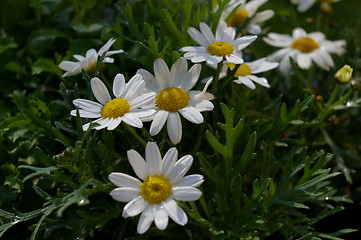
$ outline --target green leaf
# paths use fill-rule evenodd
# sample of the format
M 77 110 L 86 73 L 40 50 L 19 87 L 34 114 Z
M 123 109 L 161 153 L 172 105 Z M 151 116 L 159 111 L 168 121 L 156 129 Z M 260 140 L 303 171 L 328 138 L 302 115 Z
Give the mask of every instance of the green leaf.
M 206 137 L 209 143 L 214 150 L 219 153 L 223 156 L 227 155 L 226 154 L 226 147 L 221 144 L 212 133 L 210 133 L 207 129 L 206 133 Z
M 54 166 L 48 167 L 43 168 L 37 167 L 26 165 L 21 165 L 17 167 L 21 169 L 29 169 L 34 171 L 35 172 L 28 175 L 24 178 L 24 182 L 25 181 L 32 178 L 42 175 L 49 175 L 51 172 L 52 171 L 58 170 L 59 168 Z
M 307 209 L 309 209 L 309 207 L 303 204 L 295 202 L 288 201 L 276 199 L 274 199 L 273 198 L 272 203 L 281 205 L 294 208 Z
M 257 133 L 255 132 L 253 132 L 249 139 L 244 151 L 240 160 L 235 166 L 232 172 L 233 172 L 234 175 L 238 174 L 242 174 L 244 170 L 246 170 L 249 164 L 253 158 L 255 154 L 254 153 L 256 145 L 257 139 Z
M 206 176 L 210 178 L 214 183 L 219 184 L 224 181 L 217 175 L 217 174 L 214 169 L 201 153 L 197 153 L 197 158 L 199 159 L 201 167 L 201 169 L 206 175 Z

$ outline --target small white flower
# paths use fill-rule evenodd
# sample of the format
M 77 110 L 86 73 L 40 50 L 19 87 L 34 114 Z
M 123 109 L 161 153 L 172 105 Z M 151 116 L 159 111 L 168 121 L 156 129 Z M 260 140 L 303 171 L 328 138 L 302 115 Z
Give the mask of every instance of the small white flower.
M 63 75 L 63 77 L 72 76 L 79 74 L 83 70 L 93 76 L 96 66 L 98 60 L 98 56 L 102 56 L 105 52 L 106 53 L 102 63 L 113 63 L 115 59 L 108 57 L 115 54 L 122 53 L 125 51 L 121 50 L 108 51 L 109 49 L 113 44 L 116 40 L 112 39 L 110 39 L 105 45 L 100 48 L 98 52 L 94 49 L 93 48 L 88 50 L 87 51 L 85 56 L 79 55 L 73 55 L 74 58 L 78 60 L 78 62 L 68 61 L 62 61 L 59 65 L 59 66 L 62 70 L 66 71 Z
M 291 66 L 289 58 L 293 58 L 299 67 L 303 69 L 309 69 L 311 65 L 312 61 L 323 70 L 328 70 L 335 65 L 330 54 L 334 53 L 340 55 L 345 52 L 344 45 L 346 44 L 345 40 L 331 41 L 325 39 L 325 35 L 323 33 L 319 32 L 306 33 L 302 28 L 295 28 L 293 32 L 292 36 L 285 34 L 269 33 L 263 40 L 269 45 L 283 48 L 268 56 L 269 61 L 280 61 L 280 70 L 285 73 L 286 73 L 290 70 Z
M 213 99 L 213 95 L 205 91 L 212 80 L 209 80 L 202 91 L 197 91 L 191 90 L 198 80 L 201 69 L 201 64 L 195 64 L 188 72 L 187 62 L 185 58 L 179 58 L 169 71 L 167 64 L 161 59 L 159 58 L 154 61 L 154 70 L 155 76 L 143 69 L 138 70 L 138 72 L 146 82 L 146 88 L 150 91 L 156 93 L 155 102 L 157 106 L 157 112 L 155 115 L 150 128 L 150 134 L 153 136 L 159 133 L 167 121 L 167 129 L 168 135 L 172 143 L 176 144 L 180 142 L 182 135 L 182 130 L 180 114 L 189 121 L 196 124 L 201 124 L 204 120 L 202 114 L 199 112 L 213 110 L 214 106 L 209 100 Z
M 191 166 L 194 158 L 190 155 L 186 155 L 178 160 L 178 152 L 176 148 L 169 149 L 162 159 L 158 146 L 154 143 L 148 142 L 146 146 L 145 159 L 135 150 L 129 150 L 127 153 L 128 159 L 135 173 L 142 181 L 127 174 L 114 172 L 109 175 L 109 180 L 118 187 L 112 190 L 109 194 L 116 200 L 122 202 L 128 202 L 124 207 L 122 215 L 124 218 L 136 216 L 141 213 L 137 227 L 137 231 L 140 235 L 148 230 L 153 221 L 158 229 L 163 230 L 167 227 L 168 223 L 169 217 L 178 224 L 184 226 L 188 220 L 186 213 L 178 206 L 175 200 L 182 201 L 194 201 L 199 199 L 202 194 L 202 192 L 196 188 L 203 183 L 203 176 L 198 174 L 194 174 L 186 176 L 185 175 Z
M 298 5 L 297 10 L 300 12 L 304 12 L 311 8 L 317 1 L 319 1 L 321 5 L 321 9 L 324 8 L 324 9 L 327 13 L 327 10 L 330 6 L 331 3 L 339 1 L 337 0 L 291 0 L 291 3 L 296 4 Z
M 231 27 L 236 27 L 237 25 L 241 27 L 245 27 L 247 31 L 252 34 L 260 34 L 262 30 L 259 24 L 268 20 L 274 16 L 274 10 L 265 10 L 257 13 L 258 8 L 269 0 L 254 0 L 247 2 L 247 4 L 245 0 L 231 0 L 223 11 L 220 19 L 226 20 L 233 11 L 235 12 L 233 14 L 227 22 L 227 25 Z M 246 27 L 245 25 L 248 19 L 249 21 Z
M 235 29 L 232 27 L 227 27 L 227 24 L 221 20 L 217 28 L 215 36 L 213 34 L 210 29 L 208 25 L 202 22 L 199 24 L 201 32 L 192 27 L 188 27 L 188 32 L 192 39 L 202 46 L 189 46 L 183 47 L 179 50 L 185 52 L 184 57 L 191 60 L 192 62 L 197 63 L 206 61 L 209 64 L 216 64 L 224 60 L 232 63 L 239 64 L 243 63 L 243 60 L 240 51 L 246 47 L 251 43 L 258 37 L 254 36 L 244 36 L 240 38 L 235 39 Z
M 77 99 L 73 101 L 75 106 L 79 107 L 79 113 L 81 118 L 96 118 L 98 119 L 92 122 L 100 124 L 94 128 L 97 130 L 107 127 L 108 130 L 114 130 L 122 121 L 131 126 L 139 128 L 143 126 L 142 122 L 143 118 L 147 118 L 155 113 L 154 109 L 145 108 L 153 99 L 155 95 L 153 92 L 143 94 L 145 83 L 141 76 L 137 74 L 126 83 L 123 74 L 117 74 L 113 83 L 113 93 L 116 97 L 112 99 L 104 83 L 100 79 L 96 78 L 91 79 L 91 87 L 94 95 L 98 102 L 85 99 Z M 83 130 L 86 131 L 89 127 L 90 123 L 83 125 Z M 72 110 L 71 115 L 76 116 L 78 110 Z
M 275 68 L 278 67 L 279 63 L 275 62 L 270 62 L 265 59 L 267 58 L 263 58 L 250 62 L 244 62 L 237 70 L 234 75 L 237 79 L 233 81 L 239 84 L 243 84 L 247 86 L 247 87 L 251 89 L 255 89 L 256 87 L 254 83 L 257 83 L 265 87 L 269 88 L 270 86 L 267 79 L 263 77 L 259 77 L 253 74 L 255 74 L 262 73 Z M 235 66 L 235 65 L 226 64 L 229 69 L 233 70 Z

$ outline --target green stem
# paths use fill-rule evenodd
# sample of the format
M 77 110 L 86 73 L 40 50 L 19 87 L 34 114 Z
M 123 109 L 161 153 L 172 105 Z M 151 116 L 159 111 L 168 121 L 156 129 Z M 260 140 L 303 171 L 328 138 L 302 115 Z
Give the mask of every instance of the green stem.
M 146 142 L 140 137 L 132 127 L 126 124 L 123 125 L 125 125 L 127 130 L 129 131 L 127 132 L 130 132 L 137 141 L 144 147 L 146 146 Z
M 333 141 L 325 129 L 326 128 L 320 127 L 321 133 L 322 133 L 327 144 L 329 145 L 333 152 L 336 160 L 336 162 L 338 169 L 340 169 L 348 182 L 348 183 L 352 184 L 352 179 L 350 174 L 350 170 L 345 164 L 343 159 L 339 148 Z
M 319 115 L 319 121 L 322 123 L 326 117 L 332 109 L 332 104 L 334 101 L 339 92 L 340 84 L 337 84 L 332 93 L 330 97 L 325 105 L 325 107 L 322 111 L 320 108 L 321 111 Z
M 219 80 L 219 76 L 223 66 L 223 63 L 221 62 L 219 63 L 218 63 L 217 67 L 213 80 L 212 84 L 212 88 L 211 89 L 213 94 L 215 94 L 217 92 L 217 88 Z

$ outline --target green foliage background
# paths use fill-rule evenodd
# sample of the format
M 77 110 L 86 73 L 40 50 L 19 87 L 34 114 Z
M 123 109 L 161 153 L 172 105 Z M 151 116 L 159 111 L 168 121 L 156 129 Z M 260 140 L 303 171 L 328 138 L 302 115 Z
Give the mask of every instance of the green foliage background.
M 178 48 L 194 44 L 186 31 L 189 26 L 197 27 L 202 20 L 215 28 L 220 14 L 210 11 L 217 1 L 193 0 L 176 1 L 96 0 L 1 0 L 0 5 L 0 184 L 0 236 L 4 239 L 344 239 L 352 239 L 355 229 L 361 227 L 359 222 L 345 221 L 350 225 L 333 225 L 332 215 L 353 208 L 360 210 L 361 156 L 360 82 L 361 10 L 357 0 L 342 0 L 334 5 L 334 12 L 329 15 L 322 14 L 317 5 L 305 13 L 297 13 L 295 6 L 284 0 L 270 0 L 261 9 L 274 9 L 277 14 L 263 25 L 265 32 L 289 33 L 297 26 L 309 31 L 323 31 L 330 40 L 347 39 L 347 51 L 344 56 L 334 57 L 336 68 L 328 72 L 313 67 L 308 72 L 294 66 L 294 71 L 285 77 L 275 70 L 265 73 L 272 87 L 268 89 L 260 87 L 253 91 L 229 81 L 220 81 L 217 89 L 213 89 L 215 110 L 205 114 L 205 123 L 198 126 L 183 121 L 184 137 L 177 147 L 180 156 L 191 154 L 196 158 L 190 172 L 204 174 L 203 197 L 195 203 L 179 203 L 189 216 L 190 222 L 184 227 L 171 223 L 163 233 L 153 227 L 144 235 L 136 234 L 137 218 L 123 219 L 121 215 L 123 204 L 114 201 L 108 194 L 114 187 L 107 178 L 110 172 L 118 171 L 133 174 L 126 157 L 126 150 L 135 149 L 143 155 L 145 149 L 122 125 L 115 131 L 81 131 L 82 119 L 69 116 L 73 108 L 72 99 L 87 96 L 89 89 L 86 81 L 79 76 L 64 78 L 58 64 L 63 60 L 72 60 L 72 54 L 84 54 L 87 49 L 100 47 L 111 37 L 117 39 L 112 49 L 124 49 L 126 53 L 115 56 L 115 63 L 107 65 L 100 78 L 109 83 L 118 72 L 123 73 L 128 80 L 140 67 L 151 71 L 155 58 L 162 58 L 171 66 L 181 55 Z M 156 141 L 163 153 L 172 146 L 164 130 L 153 138 L 148 135 L 149 124 L 136 131 L 145 141 Z M 276 50 L 262 43 L 262 35 L 244 52 L 254 59 L 264 57 Z M 334 71 L 348 63 L 354 69 L 353 84 L 340 85 L 333 79 Z M 202 65 L 202 77 L 209 77 L 214 71 Z M 322 96 L 323 102 L 315 100 L 317 96 Z M 323 228 L 324 223 L 336 228 Z M 218 1 L 221 6 L 228 1 Z

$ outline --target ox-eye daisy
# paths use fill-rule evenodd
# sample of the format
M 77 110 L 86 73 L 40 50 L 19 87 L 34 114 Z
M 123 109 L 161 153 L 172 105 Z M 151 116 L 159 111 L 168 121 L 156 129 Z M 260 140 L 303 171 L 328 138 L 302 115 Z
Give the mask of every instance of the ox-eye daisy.
M 155 115 L 150 128 L 150 134 L 153 136 L 159 133 L 167 121 L 167 129 L 168 135 L 172 143 L 176 144 L 180 142 L 182 135 L 182 131 L 181 120 L 179 114 L 191 122 L 197 124 L 201 124 L 204 120 L 201 111 L 211 111 L 214 107 L 212 103 L 209 100 L 213 99 L 213 95 L 205 91 L 212 80 L 209 80 L 202 91 L 191 91 L 191 90 L 198 80 L 201 69 L 201 64 L 195 64 L 188 72 L 187 62 L 185 58 L 179 58 L 170 70 L 162 59 L 156 59 L 154 63 L 154 72 L 155 76 L 143 69 L 139 69 L 137 73 L 141 74 L 146 83 L 146 87 L 150 91 L 156 93 L 155 102 L 157 106 L 157 112 Z
M 261 28 L 259 25 L 259 23 L 266 21 L 274 16 L 274 10 L 265 10 L 257 13 L 258 8 L 269 0 L 253 0 L 246 3 L 246 0 L 231 0 L 227 5 L 225 9 L 223 10 L 221 18 L 225 21 L 228 17 L 227 25 L 231 27 L 236 27 L 237 25 L 246 29 L 248 33 L 255 34 L 261 34 Z M 246 27 L 244 25 L 247 23 Z M 232 16 L 228 15 L 232 14 Z
M 275 62 L 270 62 L 265 59 L 267 58 L 263 58 L 250 62 L 245 62 L 238 68 L 234 74 L 234 77 L 238 78 L 233 82 L 240 84 L 243 84 L 247 86 L 247 87 L 251 89 L 255 89 L 256 87 L 254 83 L 257 83 L 265 87 L 269 88 L 270 86 L 267 79 L 263 77 L 259 77 L 253 74 L 256 74 L 264 72 L 275 68 L 278 67 L 279 63 Z M 233 70 L 235 66 L 235 65 L 230 63 L 225 65 L 231 70 Z
M 175 200 L 182 201 L 194 201 L 200 198 L 202 192 L 196 188 L 203 183 L 203 176 L 198 174 L 194 174 L 186 176 L 185 175 L 191 166 L 194 158 L 190 155 L 186 155 L 178 160 L 178 151 L 174 148 L 169 149 L 162 159 L 158 146 L 154 143 L 149 142 L 146 146 L 145 159 L 135 150 L 129 150 L 127 153 L 128 159 L 135 173 L 141 180 L 123 173 L 114 172 L 109 175 L 110 181 L 118 187 L 111 191 L 110 194 L 115 200 L 122 202 L 128 202 L 124 207 L 122 215 L 124 218 L 136 216 L 141 213 L 136 231 L 141 234 L 148 230 L 153 221 L 158 229 L 163 230 L 168 226 L 169 216 L 173 221 L 182 226 L 186 224 L 188 220 L 186 213 L 178 206 Z
M 144 89 L 145 83 L 141 76 L 137 74 L 126 83 L 123 74 L 117 74 L 113 83 L 113 93 L 116 97 L 112 99 L 104 83 L 100 79 L 96 78 L 91 79 L 91 87 L 94 95 L 98 102 L 85 99 L 77 99 L 73 101 L 74 105 L 78 107 L 80 117 L 87 118 L 96 118 L 98 119 L 92 122 L 100 124 L 94 128 L 97 130 L 107 127 L 108 130 L 114 130 L 122 121 L 131 126 L 139 128 L 143 126 L 142 122 L 143 118 L 147 118 L 155 113 L 155 109 L 147 108 L 153 99 L 155 94 L 151 92 L 144 94 Z M 85 132 L 89 127 L 91 123 L 88 123 L 82 126 Z M 72 110 L 71 115 L 76 116 L 78 110 Z
M 199 24 L 201 32 L 192 27 L 188 27 L 188 32 L 192 39 L 202 46 L 189 46 L 183 47 L 179 50 L 186 52 L 184 55 L 185 58 L 190 60 L 195 63 L 202 62 L 206 61 L 209 64 L 217 64 L 222 61 L 225 60 L 232 63 L 239 64 L 243 63 L 242 54 L 241 56 L 240 51 L 246 47 L 251 43 L 258 37 L 254 36 L 244 36 L 240 38 L 235 39 L 235 29 L 232 27 L 227 27 L 226 21 L 220 21 L 214 36 L 208 25 L 202 22 Z
M 319 2 L 321 6 L 321 10 L 327 13 L 332 11 L 331 3 L 339 1 L 337 0 L 291 0 L 292 3 L 298 5 L 297 10 L 301 12 L 304 12 L 311 8 L 316 2 Z
M 345 52 L 344 51 L 345 40 L 331 41 L 325 39 L 325 35 L 323 33 L 319 32 L 306 33 L 302 28 L 295 28 L 293 32 L 292 36 L 285 34 L 269 33 L 263 40 L 270 45 L 277 47 L 284 47 L 271 55 L 267 58 L 272 61 L 280 61 L 280 71 L 287 73 L 291 67 L 290 61 L 290 57 L 294 59 L 298 66 L 303 69 L 309 69 L 311 65 L 312 61 L 324 70 L 328 70 L 335 65 L 330 54 L 333 53 L 340 55 Z
M 71 76 L 79 74 L 82 70 L 86 71 L 89 75 L 93 76 L 95 72 L 98 59 L 101 56 L 105 53 L 105 57 L 101 63 L 113 63 L 114 59 L 109 57 L 109 56 L 120 53 L 125 51 L 121 50 L 108 51 L 115 41 L 114 39 L 110 39 L 105 45 L 100 48 L 98 52 L 94 48 L 87 50 L 87 51 L 85 56 L 79 55 L 78 54 L 72 56 L 79 61 L 76 62 L 70 61 L 63 61 L 58 65 L 62 70 L 67 71 L 63 75 L 63 77 Z M 101 67 L 104 65 L 100 65 Z

